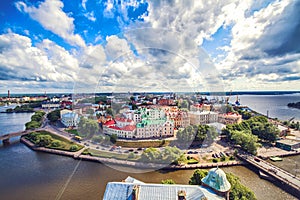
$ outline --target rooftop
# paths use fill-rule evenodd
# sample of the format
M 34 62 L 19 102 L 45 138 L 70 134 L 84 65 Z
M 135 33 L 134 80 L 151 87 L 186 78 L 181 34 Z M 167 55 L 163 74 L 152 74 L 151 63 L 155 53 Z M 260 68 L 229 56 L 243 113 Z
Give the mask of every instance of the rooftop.
M 135 179 L 129 176 L 124 182 L 109 182 L 106 187 L 106 189 L 103 200 L 134 200 L 134 193 L 133 195 L 134 188 L 138 188 L 138 200 L 178 200 L 178 194 L 183 191 L 186 195 L 186 199 L 191 200 L 199 200 L 203 199 L 214 200 L 222 200 L 225 199 L 217 195 L 213 192 L 209 190 L 202 187 L 189 185 L 181 185 L 173 184 L 175 185 L 161 184 L 152 184 L 144 183 Z
M 213 168 L 209 170 L 208 175 L 201 180 L 204 184 L 216 190 L 221 192 L 225 192 L 231 189 L 231 185 L 228 181 L 226 175 L 223 170 L 217 167 L 218 168 Z

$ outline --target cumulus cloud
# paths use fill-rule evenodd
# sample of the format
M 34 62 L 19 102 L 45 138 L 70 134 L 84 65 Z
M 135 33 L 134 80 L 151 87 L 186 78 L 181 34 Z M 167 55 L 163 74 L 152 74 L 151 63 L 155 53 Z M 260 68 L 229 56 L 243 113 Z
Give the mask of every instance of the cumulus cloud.
M 300 6 L 300 1 L 277 1 L 271 3 L 264 8 L 254 12 L 252 15 L 246 15 L 239 19 L 234 25 L 232 29 L 232 39 L 229 48 L 225 47 L 228 53 L 225 59 L 218 63 L 218 69 L 223 70 L 224 78 L 229 83 L 235 80 L 239 80 L 240 85 L 232 87 L 245 87 L 246 83 L 245 80 L 248 79 L 254 82 L 260 82 L 259 86 L 266 84 L 261 88 L 270 87 L 274 89 L 281 87 L 285 88 L 283 82 L 292 82 L 297 89 L 300 85 L 295 82 L 299 76 L 300 68 L 299 61 L 300 57 L 300 41 L 298 37 L 300 29 L 300 16 L 299 12 Z
M 13 33 L 6 34 L 0 35 L 0 48 L 1 50 L 0 55 L 1 71 L 2 71 L 0 79 L 3 80 L 30 81 L 41 82 L 51 81 L 58 82 L 67 82 L 72 81 L 75 74 L 71 72 L 69 73 L 66 71 L 73 71 L 76 66 L 76 62 L 72 56 L 68 52 L 62 48 L 55 45 L 49 41 L 44 41 L 36 47 L 33 46 L 30 38 Z
M 37 21 L 42 25 L 44 29 L 48 30 L 58 35 L 64 39 L 64 40 L 72 45 L 76 45 L 82 47 L 86 46 L 84 41 L 79 34 L 74 34 L 75 27 L 73 23 L 74 19 L 66 14 L 63 10 L 64 3 L 58 0 L 46 0 L 40 3 L 37 7 L 33 6 L 29 6 L 25 3 L 21 1 L 15 3 L 15 5 L 19 11 L 26 13 L 33 19 Z

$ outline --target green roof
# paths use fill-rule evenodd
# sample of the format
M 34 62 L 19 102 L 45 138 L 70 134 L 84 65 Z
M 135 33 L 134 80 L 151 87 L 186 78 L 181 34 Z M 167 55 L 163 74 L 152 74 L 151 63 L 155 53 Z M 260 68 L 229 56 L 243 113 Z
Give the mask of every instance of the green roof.
M 223 170 L 217 167 L 218 168 L 213 168 L 209 170 L 208 175 L 201 180 L 203 183 L 212 188 L 218 191 L 223 192 L 229 191 L 231 187 L 231 185 L 228 181 L 226 177 L 226 175 Z
M 137 126 L 136 124 L 137 128 L 142 128 L 149 125 L 155 125 L 164 123 L 168 120 L 165 118 L 157 119 L 153 120 L 155 119 L 151 119 L 145 118 L 147 119 L 142 119 L 142 121 L 138 123 L 137 122 Z

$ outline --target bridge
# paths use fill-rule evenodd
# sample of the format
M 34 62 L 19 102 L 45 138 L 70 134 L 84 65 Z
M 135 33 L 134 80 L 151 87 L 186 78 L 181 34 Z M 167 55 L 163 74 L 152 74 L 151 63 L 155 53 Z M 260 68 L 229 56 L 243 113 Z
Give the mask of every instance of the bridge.
M 272 164 L 254 156 L 245 154 L 238 154 L 237 156 L 242 160 L 251 165 L 255 167 L 268 176 L 273 178 L 284 187 L 282 188 L 287 190 L 298 198 L 300 198 L 300 178 Z
M 31 130 L 24 130 L 26 131 L 12 132 L 14 133 L 5 134 L 0 136 L 0 141 L 4 142 L 2 143 L 5 144 L 9 144 L 9 139 L 13 137 L 16 137 L 25 135 L 33 131 Z

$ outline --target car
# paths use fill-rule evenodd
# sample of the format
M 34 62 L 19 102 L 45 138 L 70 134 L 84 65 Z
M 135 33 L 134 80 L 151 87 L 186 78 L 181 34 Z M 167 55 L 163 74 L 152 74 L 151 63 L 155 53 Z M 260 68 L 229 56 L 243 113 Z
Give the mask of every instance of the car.
M 132 152 L 134 151 L 134 149 L 130 149 L 127 151 Z
M 135 154 L 138 154 L 138 151 L 134 151 Z
M 219 154 L 217 153 L 215 153 L 216 158 L 220 158 Z
M 254 159 L 256 162 L 260 162 L 260 159 L 258 157 L 254 157 Z
M 143 149 L 141 148 L 136 149 L 139 151 L 140 151 Z
M 220 152 L 220 156 L 223 157 L 225 157 L 225 154 L 222 152 Z
M 229 156 L 231 155 L 227 152 L 225 152 L 226 156 L 230 157 Z
M 198 152 L 196 151 L 194 151 L 193 154 L 198 154 Z
M 187 154 L 193 154 L 193 152 L 192 151 L 188 151 Z
M 215 158 L 216 158 L 215 154 L 213 152 L 212 157 Z
M 99 149 L 98 145 L 96 148 L 97 149 Z
M 129 151 L 127 150 L 125 150 L 124 153 L 129 153 Z

